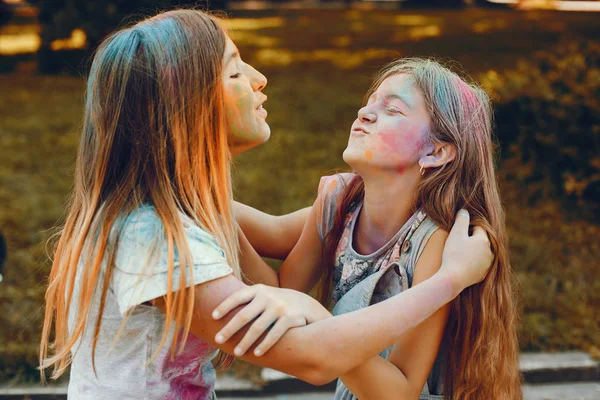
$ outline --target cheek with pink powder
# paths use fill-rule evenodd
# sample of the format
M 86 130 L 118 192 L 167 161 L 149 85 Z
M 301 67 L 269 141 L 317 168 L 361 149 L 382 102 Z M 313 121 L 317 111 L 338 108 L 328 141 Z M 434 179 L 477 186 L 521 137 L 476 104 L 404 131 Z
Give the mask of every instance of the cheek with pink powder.
M 428 140 L 426 132 L 423 128 L 415 124 L 409 127 L 403 128 L 401 133 L 398 128 L 385 129 L 377 133 L 376 140 L 372 147 L 365 152 L 365 158 L 369 160 L 376 158 L 382 161 L 387 160 L 398 164 L 399 171 L 403 171 L 410 163 L 416 163 L 426 150 Z

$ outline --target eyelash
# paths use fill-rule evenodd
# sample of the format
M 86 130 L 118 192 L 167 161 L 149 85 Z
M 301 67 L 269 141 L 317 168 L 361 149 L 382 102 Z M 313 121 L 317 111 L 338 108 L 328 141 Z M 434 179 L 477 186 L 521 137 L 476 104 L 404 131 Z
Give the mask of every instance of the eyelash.
M 387 108 L 387 111 L 391 113 L 397 113 L 402 114 L 402 111 L 394 108 Z
M 235 79 L 240 77 L 241 76 L 241 72 L 239 72 L 235 74 L 230 76 L 230 78 Z

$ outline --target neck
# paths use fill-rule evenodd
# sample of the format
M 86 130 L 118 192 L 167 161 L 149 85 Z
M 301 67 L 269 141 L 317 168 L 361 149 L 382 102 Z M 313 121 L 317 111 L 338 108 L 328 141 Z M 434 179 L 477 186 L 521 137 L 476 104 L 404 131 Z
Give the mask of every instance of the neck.
M 388 242 L 401 228 L 407 221 L 413 213 L 413 207 L 414 197 L 419 179 L 418 172 L 409 170 L 399 173 L 394 171 L 386 172 L 379 171 L 373 174 L 361 174 L 364 182 L 365 192 L 363 207 L 355 231 L 354 248 L 362 254 L 369 254 L 375 252 Z

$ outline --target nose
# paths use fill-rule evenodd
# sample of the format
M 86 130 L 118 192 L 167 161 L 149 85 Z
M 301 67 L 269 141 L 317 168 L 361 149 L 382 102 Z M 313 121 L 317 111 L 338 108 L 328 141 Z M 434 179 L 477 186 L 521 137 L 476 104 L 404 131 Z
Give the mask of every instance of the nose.
M 358 118 L 361 122 L 366 123 L 374 123 L 377 119 L 377 114 L 372 111 L 368 105 L 363 107 L 358 111 Z
M 267 83 L 267 78 L 261 73 L 250 65 L 247 65 L 248 71 L 249 72 L 247 72 L 250 77 L 250 82 L 252 87 L 254 91 L 261 91 L 266 87 Z

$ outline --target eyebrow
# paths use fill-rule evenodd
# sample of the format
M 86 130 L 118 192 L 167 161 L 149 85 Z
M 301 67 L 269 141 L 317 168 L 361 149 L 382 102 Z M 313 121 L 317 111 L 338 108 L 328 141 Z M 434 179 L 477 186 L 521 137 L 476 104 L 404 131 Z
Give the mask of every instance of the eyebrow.
M 383 97 L 386 101 L 393 100 L 399 100 L 403 102 L 411 111 L 412 109 L 412 105 L 407 98 L 407 97 L 400 94 L 389 94 Z M 377 95 L 378 94 L 374 93 L 369 97 L 368 101 L 377 97 Z
M 390 95 L 386 95 L 385 98 L 387 100 L 396 99 L 401 101 L 406 104 L 407 107 L 412 110 L 412 106 L 411 104 L 405 96 L 398 94 L 388 94 Z

